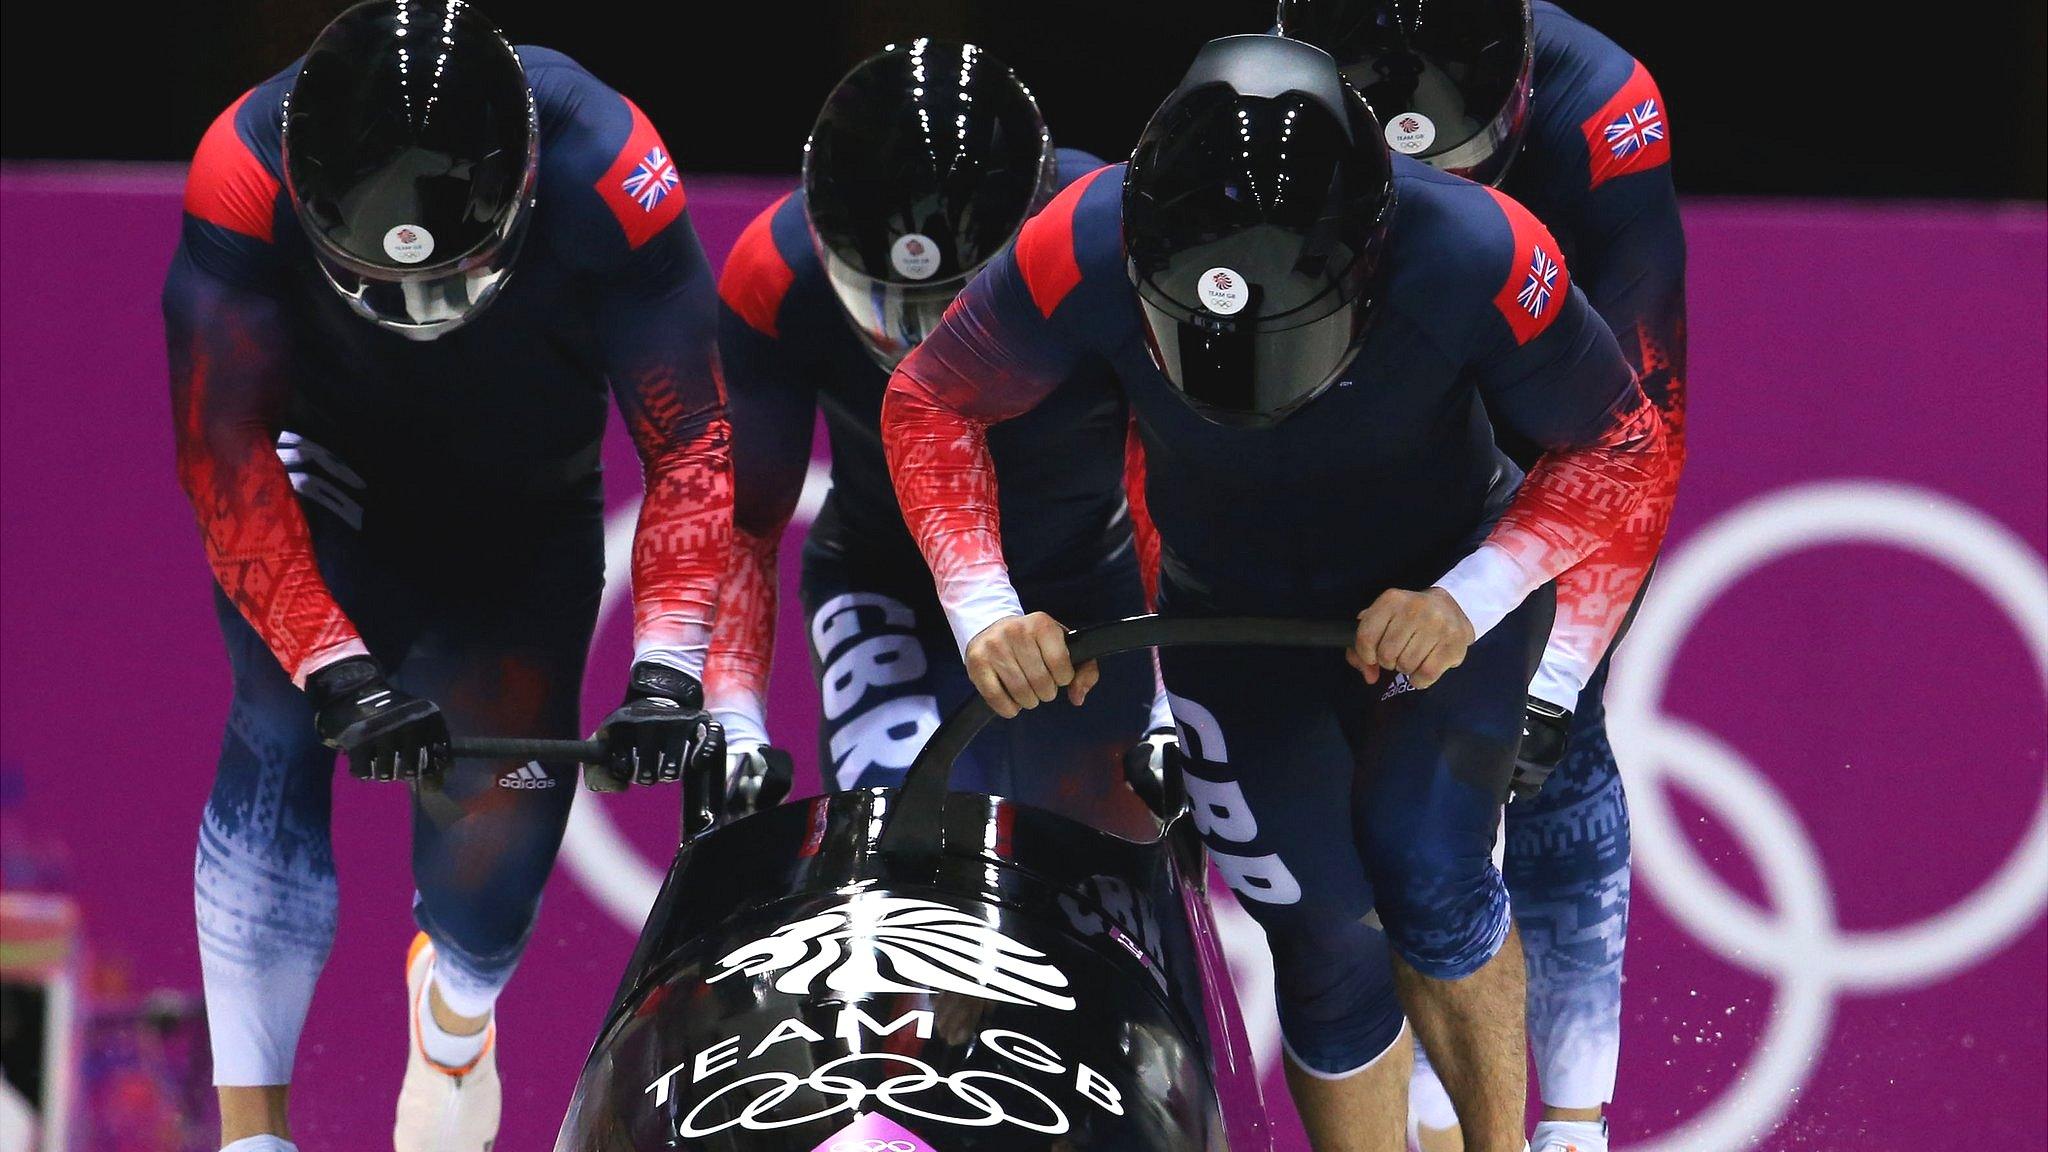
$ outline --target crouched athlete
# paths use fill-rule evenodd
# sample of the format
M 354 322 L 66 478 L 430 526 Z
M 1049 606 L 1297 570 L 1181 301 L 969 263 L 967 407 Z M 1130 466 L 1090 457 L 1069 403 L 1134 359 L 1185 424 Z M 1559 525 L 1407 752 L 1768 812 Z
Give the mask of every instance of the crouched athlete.
M 978 279 L 891 381 L 882 426 L 901 503 L 966 646 L 970 671 L 995 670 L 998 705 L 1067 675 L 1057 633 L 1008 593 L 985 428 L 1031 409 L 1083 358 L 1108 358 L 1135 413 L 1147 463 L 1146 496 L 1161 539 L 1161 608 L 1172 614 L 1358 615 L 1349 668 L 1330 654 L 1175 649 L 1162 653 L 1197 823 L 1216 863 L 1270 938 L 1290 1082 L 1312 1139 L 1321 1151 L 1400 1148 L 1407 1066 L 1402 1006 L 1443 1074 L 1471 1147 L 1497 1152 L 1524 1148 L 1523 960 L 1490 851 L 1513 770 L 1526 692 L 1551 628 L 1550 582 L 1621 528 L 1662 463 L 1664 431 L 1605 326 L 1571 284 L 1556 242 L 1524 207 L 1492 190 L 1388 153 L 1378 123 L 1321 50 L 1275 36 L 1214 41 L 1149 123 L 1130 162 L 1070 185 Z M 1526 480 L 1494 445 L 1489 410 L 1545 450 Z
M 628 701 L 606 722 L 613 783 L 666 781 L 723 756 L 698 684 L 730 530 L 728 434 L 713 370 L 714 289 L 670 154 L 640 110 L 557 52 L 512 46 L 460 0 L 378 0 L 343 12 L 299 61 L 239 99 L 207 131 L 190 170 L 182 235 L 164 290 L 179 476 L 198 516 L 233 674 L 234 699 L 196 856 L 196 909 L 224 1143 L 240 1152 L 290 1149 L 286 1098 L 299 1034 L 336 929 L 337 890 L 330 836 L 330 779 L 338 750 L 358 778 L 412 780 L 416 940 L 407 962 L 408 1062 L 393 1134 L 399 1152 L 484 1152 L 497 1134 L 500 1104 L 493 1008 L 525 946 L 575 788 L 566 767 L 450 762 L 450 732 L 574 737 L 582 672 L 603 581 L 599 450 L 610 385 L 644 461 L 647 492 L 633 554 L 636 653 Z
M 885 464 L 878 423 L 888 374 L 927 334 L 971 277 L 1012 242 L 1028 217 L 1061 188 L 1102 165 L 1094 156 L 1054 147 L 1031 92 L 1002 63 L 976 47 L 918 38 L 858 63 L 829 95 L 806 146 L 801 187 L 770 206 L 743 232 L 721 275 L 720 353 L 734 422 L 735 538 L 706 684 L 736 761 L 768 747 L 764 700 L 775 629 L 777 551 L 806 479 L 815 414 L 822 410 L 831 448 L 831 485 L 804 544 L 801 585 L 811 658 L 824 706 L 818 747 L 828 789 L 895 785 L 944 715 L 974 694 L 923 560 L 905 527 Z M 1114 619 L 1144 611 L 1121 481 L 1126 407 L 1106 362 L 1079 361 L 1042 406 L 990 436 L 1002 493 L 1005 549 L 1025 604 L 1079 624 Z M 1117 756 L 1144 733 L 1154 680 L 1144 661 L 1109 662 L 1083 710 L 1072 701 L 1032 696 L 1029 715 L 985 731 L 954 770 L 960 786 L 1017 798 L 1113 828 L 1137 811 L 1117 772 Z
M 1559 578 L 1557 621 L 1530 694 L 1517 800 L 1508 806 L 1505 873 L 1527 958 L 1529 1031 L 1544 1109 L 1533 1143 L 1537 1152 L 1606 1152 L 1604 1107 L 1613 1097 L 1620 1045 L 1621 970 L 1628 923 L 1630 842 L 1627 804 L 1606 729 L 1603 697 L 1612 647 L 1643 587 L 1670 517 L 1684 454 L 1684 235 L 1672 183 L 1668 110 L 1649 71 L 1613 42 L 1545 0 L 1435 0 L 1423 7 L 1393 0 L 1281 0 L 1281 31 L 1329 50 L 1383 121 L 1389 146 L 1443 169 L 1500 187 L 1533 210 L 1562 244 L 1576 282 L 1609 326 L 1670 430 L 1666 469 L 1623 530 Z M 1412 1094 L 1417 1135 L 1427 1152 L 1458 1147 L 1449 1102 L 1423 1062 Z M 1538 447 L 1499 427 L 1503 447 L 1526 468 Z

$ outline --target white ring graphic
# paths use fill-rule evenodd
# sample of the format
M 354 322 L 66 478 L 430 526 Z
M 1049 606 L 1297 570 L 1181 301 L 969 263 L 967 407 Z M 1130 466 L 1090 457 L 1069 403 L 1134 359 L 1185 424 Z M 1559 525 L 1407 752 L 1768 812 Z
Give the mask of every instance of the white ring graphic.
M 1695 537 L 1661 569 L 1614 671 L 1608 697 L 1611 730 L 1625 754 L 1637 870 L 1679 924 L 1728 962 L 1776 981 L 1772 1017 L 1749 1067 L 1718 1102 L 1677 1129 L 1630 1152 L 1725 1152 L 1750 1146 L 1783 1119 L 1825 1047 L 1835 999 L 1842 994 L 1925 986 L 1986 958 L 2032 924 L 2048 901 L 2048 790 L 2026 835 L 1996 875 L 1951 909 L 1915 924 L 1885 930 L 1847 931 L 1838 926 L 1820 854 L 1789 803 L 1763 774 L 1710 734 L 1658 711 L 1682 642 L 1719 595 L 1758 568 L 1797 550 L 1834 543 L 1882 543 L 1921 554 L 1957 572 L 1990 596 L 2019 629 L 2048 692 L 2048 570 L 2020 539 L 1976 510 L 1936 492 L 1880 482 L 1832 482 L 1789 488 L 1733 510 Z M 1714 810 L 1751 856 L 1768 891 L 1772 913 L 1762 912 L 1728 887 L 1698 855 L 1657 784 L 1681 785 Z
M 1810 547 L 1847 543 L 1884 544 L 1925 556 L 1951 569 L 1988 595 L 2017 627 L 2048 691 L 2048 567 L 2019 537 L 1974 508 L 1929 489 L 1879 482 L 1838 480 L 1783 489 L 1727 512 L 1666 558 L 1617 662 L 1608 692 L 1610 726 L 1625 755 L 1638 873 L 1676 923 L 1728 962 L 1775 982 L 1771 1015 L 1750 1063 L 1721 1098 L 1676 1128 L 1626 1152 L 1731 1152 L 1752 1147 L 1784 1118 L 1823 1052 L 1839 996 L 1926 986 L 1980 962 L 2030 927 L 2048 905 L 2048 786 L 2026 834 L 1997 873 L 1953 907 L 1911 925 L 1862 931 L 1841 929 L 1818 849 L 1789 802 L 1765 775 L 1715 736 L 1661 711 L 1662 697 L 1683 641 L 1719 596 L 1762 566 Z M 564 867 L 631 933 L 641 929 L 663 875 L 626 841 L 591 796 L 575 803 L 561 850 Z M 1262 1072 L 1279 1050 L 1262 932 L 1220 892 L 1216 912 Z M 1666 783 L 1683 788 L 1712 811 L 1753 860 L 1768 896 L 1768 912 L 1736 893 L 1700 858 L 1662 793 Z M 607 583 L 600 621 L 620 604 L 635 509 L 613 512 L 607 527 Z M 807 523 L 823 494 L 822 471 L 814 465 L 797 518 Z

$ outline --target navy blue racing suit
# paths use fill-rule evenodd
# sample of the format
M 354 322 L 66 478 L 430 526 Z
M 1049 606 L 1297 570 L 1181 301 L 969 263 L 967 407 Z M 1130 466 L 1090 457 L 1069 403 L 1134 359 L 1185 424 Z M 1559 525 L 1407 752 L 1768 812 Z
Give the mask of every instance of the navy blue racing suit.
M 309 673 L 347 656 L 373 655 L 401 688 L 438 702 L 456 734 L 574 737 L 583 667 L 603 580 L 599 447 L 612 395 L 642 455 L 647 491 L 634 551 L 635 656 L 700 674 L 730 531 L 729 435 L 714 369 L 714 287 L 666 147 L 639 109 L 560 53 L 520 47 L 540 126 L 536 215 L 506 290 L 471 322 L 430 342 L 415 342 L 359 319 L 321 275 L 282 181 L 281 110 L 299 65 L 257 86 L 218 118 L 199 145 L 188 182 L 182 236 L 163 291 L 180 479 L 192 502 L 218 588 L 219 617 L 233 670 L 234 699 L 196 856 L 195 899 L 218 1083 L 287 1084 L 298 1035 L 335 931 L 337 892 L 328 827 L 334 752 L 319 741 L 302 685 Z M 474 1016 L 488 1010 L 521 955 L 574 793 L 573 776 L 535 765 L 457 762 L 442 793 L 414 801 L 415 918 L 437 946 L 436 984 L 452 1009 Z
M 1538 793 L 1508 805 L 1504 870 L 1528 965 L 1528 1030 L 1543 1102 L 1558 1108 L 1597 1108 L 1612 1098 L 1619 1056 L 1622 963 L 1628 923 L 1630 834 L 1626 801 L 1607 729 L 1603 695 L 1614 646 L 1645 584 L 1670 518 L 1684 456 L 1686 341 L 1684 299 L 1685 241 L 1672 179 L 1669 110 L 1649 71 L 1606 37 L 1545 0 L 1534 4 L 1535 56 L 1527 137 L 1501 185 L 1552 229 L 1587 300 L 1607 323 L 1669 429 L 1666 466 L 1624 530 L 1558 579 L 1558 622 L 1530 693 L 1573 712 L 1566 755 Z M 1519 463 L 1531 465 L 1539 450 L 1503 426 L 1500 440 Z
M 764 210 L 743 233 L 721 274 L 720 351 L 734 427 L 736 487 L 734 555 L 723 593 L 707 688 L 733 749 L 767 741 L 765 694 L 774 638 L 777 551 L 805 482 L 815 417 L 822 411 L 831 451 L 830 485 L 803 546 L 801 587 L 812 663 L 824 704 L 818 751 L 829 789 L 894 785 L 942 718 L 974 694 L 922 557 L 905 526 L 887 470 L 878 424 L 889 374 L 863 347 L 826 280 L 798 189 Z M 1003 489 L 1004 547 L 1026 604 L 1073 627 L 1133 615 L 1145 609 L 1121 480 L 1127 409 L 1108 364 L 1098 357 L 1077 361 L 1043 405 L 990 438 Z M 986 730 L 957 763 L 955 786 L 1000 794 L 1100 823 L 1130 803 L 1118 770 L 1120 753 L 1144 733 L 1154 680 L 1142 657 L 1108 661 L 1085 709 L 1058 701 Z M 1062 149 L 1057 157 L 1062 185 L 1102 166 L 1092 155 Z
M 1032 410 L 1078 362 L 1107 358 L 1133 410 L 1147 463 L 1145 495 L 1160 538 L 1161 602 L 1168 613 L 1352 617 L 1387 589 L 1442 586 L 1460 603 L 1479 637 L 1465 662 L 1426 691 L 1396 680 L 1369 687 L 1335 654 L 1168 649 L 1161 658 L 1186 750 L 1197 823 L 1215 861 L 1272 943 L 1283 1033 L 1298 1062 L 1314 1072 L 1339 1075 L 1372 1060 L 1400 1034 L 1401 1016 L 1388 979 L 1387 944 L 1424 976 L 1461 979 L 1491 960 L 1509 932 L 1506 892 L 1489 858 L 1518 740 L 1522 702 L 1551 625 L 1550 581 L 1622 526 L 1663 454 L 1663 428 L 1601 320 L 1571 283 L 1556 243 L 1526 209 L 1498 193 L 1398 157 L 1385 292 L 1362 350 L 1334 387 L 1270 429 L 1211 424 L 1182 402 L 1151 360 L 1122 245 L 1121 166 L 1070 185 L 964 293 L 944 323 L 900 366 L 884 405 L 883 434 L 901 504 L 961 637 L 1020 610 L 1005 570 L 989 427 Z M 1494 444 L 1489 411 L 1547 450 L 1525 481 Z

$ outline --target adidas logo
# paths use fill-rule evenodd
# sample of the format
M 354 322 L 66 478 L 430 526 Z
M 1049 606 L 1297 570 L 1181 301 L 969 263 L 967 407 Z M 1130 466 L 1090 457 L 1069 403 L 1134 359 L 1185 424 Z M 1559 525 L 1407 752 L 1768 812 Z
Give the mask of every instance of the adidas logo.
M 537 762 L 528 762 L 500 777 L 497 782 L 499 787 L 514 789 L 547 789 L 556 787 L 556 781 L 540 768 Z
M 1416 690 L 1416 686 L 1406 673 L 1397 673 L 1380 698 L 1383 701 L 1408 692 Z

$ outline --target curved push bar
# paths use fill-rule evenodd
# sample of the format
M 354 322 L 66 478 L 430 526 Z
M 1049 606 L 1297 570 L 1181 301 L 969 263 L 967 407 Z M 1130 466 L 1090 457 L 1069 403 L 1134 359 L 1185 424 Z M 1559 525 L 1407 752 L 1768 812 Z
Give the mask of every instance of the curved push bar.
M 1069 632 L 1069 655 L 1074 665 L 1135 649 L 1182 646 L 1238 646 L 1342 649 L 1350 647 L 1355 635 L 1356 621 L 1319 621 L 1250 617 L 1208 618 L 1173 618 L 1147 614 Z M 935 860 L 944 846 L 944 812 L 953 762 L 996 714 L 978 695 L 962 705 L 939 726 L 910 767 L 889 812 L 879 846 L 889 853 Z

